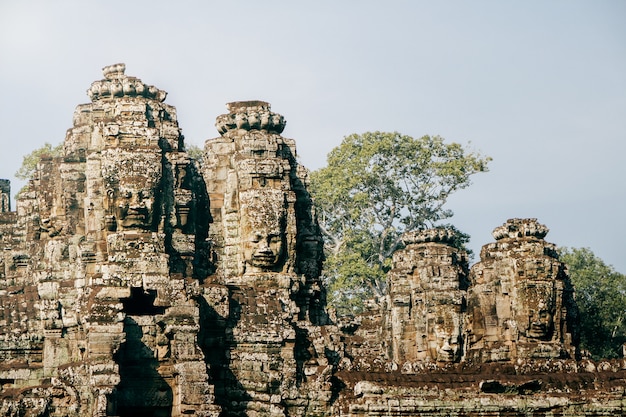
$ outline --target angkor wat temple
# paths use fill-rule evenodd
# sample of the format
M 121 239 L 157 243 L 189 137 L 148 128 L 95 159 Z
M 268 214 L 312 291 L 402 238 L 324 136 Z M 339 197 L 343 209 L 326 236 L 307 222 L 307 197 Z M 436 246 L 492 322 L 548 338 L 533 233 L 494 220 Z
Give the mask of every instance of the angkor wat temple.
M 0 358 L 0 414 L 9 417 L 128 416 L 544 416 L 623 415 L 626 404 L 626 361 L 619 360 L 596 362 L 580 357 L 577 346 L 577 314 L 574 290 L 554 245 L 543 240 L 549 230 L 534 219 L 511 219 L 494 230 L 494 242 L 483 245 L 479 262 L 470 267 L 466 253 L 452 246 L 452 231 L 434 229 L 404 234 L 404 246 L 394 254 L 386 297 L 371 303 L 364 315 L 339 319 L 328 309 L 322 279 L 323 241 L 307 186 L 307 170 L 298 163 L 294 141 L 281 136 L 286 121 L 263 100 L 228 103 L 228 113 L 217 117 L 218 138 L 206 140 L 202 165 L 187 154 L 174 107 L 165 103 L 166 92 L 125 74 L 124 64 L 104 67 L 104 79 L 94 82 L 87 92 L 91 102 L 77 107 L 60 156 L 43 157 L 27 187 L 15 198 L 16 211 L 10 211 L 10 183 L 0 179 Z

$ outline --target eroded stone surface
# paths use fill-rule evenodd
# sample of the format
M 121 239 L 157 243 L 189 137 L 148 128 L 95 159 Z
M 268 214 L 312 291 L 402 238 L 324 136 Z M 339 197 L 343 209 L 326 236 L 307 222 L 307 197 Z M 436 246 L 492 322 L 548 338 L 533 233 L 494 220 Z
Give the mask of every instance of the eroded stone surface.
M 1 179 L 0 182 L 0 213 L 5 213 L 10 212 L 11 205 L 10 194 L 10 180 Z
M 187 155 L 174 108 L 165 102 L 166 92 L 125 74 L 124 63 L 104 67 L 104 76 L 87 90 L 92 103 L 78 105 L 59 158 L 43 158 L 27 190 L 16 199 L 16 211 L 10 211 L 10 183 L 0 180 L 0 385 L 0 414 L 10 416 L 190 416 L 553 415 L 615 415 L 625 408 L 626 364 L 622 361 L 580 361 L 576 351 L 576 308 L 564 265 L 557 259 L 555 246 L 543 240 L 549 230 L 534 219 L 512 219 L 494 230 L 495 242 L 483 246 L 480 262 L 469 268 L 466 253 L 454 247 L 454 231 L 443 229 L 418 230 L 403 235 L 404 247 L 394 254 L 387 296 L 368 303 L 368 311 L 357 317 L 335 317 L 326 311 L 322 272 L 322 239 L 307 186 L 307 172 L 297 161 L 294 141 L 281 136 L 286 120 L 263 101 L 234 102 L 215 124 L 220 136 L 206 141 L 202 168 Z
M 389 304 L 390 337 L 393 342 L 393 361 L 401 365 L 407 362 L 435 362 L 439 363 L 458 362 L 463 352 L 464 324 L 464 316 L 466 305 L 466 292 L 468 285 L 468 263 L 465 253 L 447 244 L 453 237 L 452 232 L 447 230 L 432 229 L 418 234 L 409 233 L 402 237 L 407 247 L 396 252 L 393 258 L 394 268 L 389 274 Z
M 494 230 L 495 243 L 485 245 L 481 252 L 481 261 L 472 267 L 468 303 L 468 338 L 467 342 L 468 358 L 481 362 L 509 360 L 520 358 L 575 358 L 575 345 L 573 339 L 576 335 L 574 320 L 576 313 L 573 297 L 573 290 L 565 271 L 565 267 L 557 258 L 555 245 L 543 241 L 548 229 L 533 219 L 513 219 Z
M 321 258 L 321 234 L 314 217 L 311 200 L 306 189 L 307 173 L 295 160 L 295 142 L 279 135 L 285 124 L 283 117 L 271 111 L 268 102 L 253 101 L 228 104 L 229 113 L 218 117 L 216 125 L 222 137 L 207 140 L 205 148 L 207 157 L 204 172 L 209 192 L 213 222 L 210 233 L 218 264 L 214 279 L 228 286 L 231 306 L 226 327 L 229 335 L 225 344 L 230 361 L 222 367 L 228 366 L 228 377 L 222 380 L 226 387 L 224 411 L 232 415 L 254 411 L 263 415 L 309 415 L 315 410 L 326 410 L 329 405 L 333 365 L 327 361 L 324 344 L 316 346 L 311 339 L 317 333 L 316 326 L 327 324 L 328 320 L 324 311 L 324 295 L 320 279 Z
M 196 341 L 200 326 L 197 298 L 202 280 L 215 268 L 208 260 L 208 199 L 205 185 L 193 162 L 184 151 L 174 107 L 163 103 L 164 93 L 125 75 L 123 64 L 104 68 L 105 80 L 94 82 L 88 93 L 93 102 L 76 107 L 73 127 L 67 131 L 62 157 L 42 160 L 27 190 L 18 197 L 15 223 L 7 222 L 2 235 L 6 243 L 4 261 L 10 260 L 2 285 L 4 319 L 0 323 L 3 352 L 7 352 L 1 377 L 9 386 L 22 387 L 24 398 L 39 397 L 46 401 L 47 415 L 136 415 L 148 410 L 155 415 L 178 415 L 192 409 L 196 415 L 214 415 L 218 413 L 202 352 Z M 11 375 L 14 368 L 23 369 L 24 375 Z M 68 394 L 52 395 L 60 389 Z

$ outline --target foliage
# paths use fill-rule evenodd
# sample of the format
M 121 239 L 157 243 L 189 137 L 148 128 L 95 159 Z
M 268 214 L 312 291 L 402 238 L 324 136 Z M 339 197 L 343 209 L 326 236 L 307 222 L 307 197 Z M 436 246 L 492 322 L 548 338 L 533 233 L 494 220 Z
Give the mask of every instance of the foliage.
M 357 311 L 362 305 L 363 298 L 383 295 L 386 286 L 385 275 L 391 264 L 391 255 L 401 244 L 400 238 L 403 232 L 435 226 L 437 222 L 452 217 L 452 212 L 443 208 L 448 196 L 455 191 L 470 185 L 470 176 L 478 172 L 485 172 L 490 158 L 469 152 L 458 143 L 445 143 L 441 137 L 425 136 L 417 139 L 397 133 L 368 132 L 348 136 L 327 156 L 327 166 L 311 173 L 311 191 L 315 202 L 321 227 L 326 239 L 326 251 L 325 278 L 329 287 L 329 300 L 338 309 Z
M 189 156 L 195 160 L 201 165 L 204 160 L 204 150 L 198 146 L 191 144 L 186 144 L 186 151 Z
M 43 146 L 24 156 L 23 161 L 21 166 L 15 174 L 15 177 L 22 180 L 30 180 L 38 165 L 42 158 L 61 156 L 63 148 L 63 143 L 54 146 L 46 142 Z
M 614 270 L 613 266 L 607 265 L 588 248 L 561 248 L 560 253 L 560 259 L 568 266 L 569 276 L 574 286 L 576 301 L 579 310 L 580 322 L 580 348 L 589 351 L 594 359 L 609 358 L 615 358 L 621 356 L 621 345 L 626 342 L 626 276 Z

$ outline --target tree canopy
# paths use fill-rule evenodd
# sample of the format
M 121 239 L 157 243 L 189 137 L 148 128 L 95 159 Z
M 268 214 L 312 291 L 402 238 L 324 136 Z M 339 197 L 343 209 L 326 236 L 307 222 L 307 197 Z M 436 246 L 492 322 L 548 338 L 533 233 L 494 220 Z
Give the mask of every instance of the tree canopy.
M 626 342 L 626 276 L 614 270 L 612 266 L 608 265 L 588 248 L 560 248 L 560 259 L 567 265 L 570 278 L 574 286 L 576 301 L 579 310 L 580 322 L 580 348 L 588 351 L 594 359 L 621 357 L 621 345 Z
M 197 146 L 193 144 L 186 144 L 186 151 L 189 156 L 195 160 L 200 164 L 202 164 L 204 160 L 204 150 L 198 146 Z
M 383 294 L 386 286 L 385 275 L 390 266 L 392 253 L 402 244 L 400 238 L 403 232 L 431 227 L 452 216 L 452 212 L 443 208 L 449 195 L 470 185 L 470 176 L 479 172 L 485 172 L 490 158 L 469 151 L 458 143 L 447 143 L 439 136 L 424 136 L 417 139 L 395 132 L 366 132 L 345 137 L 342 143 L 328 154 L 326 167 L 312 172 L 310 189 L 316 205 L 320 224 L 326 239 L 326 253 L 325 276 L 329 289 L 329 301 L 341 312 L 358 311 L 364 298 Z M 467 241 L 466 235 L 460 241 Z
M 31 152 L 23 157 L 23 161 L 21 166 L 15 174 L 16 178 L 23 180 L 29 180 L 34 173 L 40 160 L 45 157 L 48 156 L 52 157 L 61 155 L 63 147 L 63 143 L 54 146 L 46 142 L 43 146 Z

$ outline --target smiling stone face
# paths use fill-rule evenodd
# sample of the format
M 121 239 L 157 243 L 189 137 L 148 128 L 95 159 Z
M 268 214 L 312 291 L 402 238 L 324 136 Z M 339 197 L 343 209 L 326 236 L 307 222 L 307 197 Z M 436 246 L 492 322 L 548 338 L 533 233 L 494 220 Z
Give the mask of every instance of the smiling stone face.
M 147 229 L 151 228 L 153 221 L 154 189 L 150 187 L 149 178 L 139 178 L 145 182 L 136 182 L 126 183 L 126 181 L 121 182 L 120 187 L 119 194 L 116 199 L 115 206 L 115 213 L 119 227 L 123 229 Z
M 554 287 L 547 282 L 530 282 L 520 286 L 518 292 L 521 299 L 525 301 L 525 308 L 520 309 L 516 317 L 518 324 L 526 337 L 533 339 L 549 340 L 552 336 L 554 325 L 555 297 Z
M 272 190 L 256 191 L 242 193 L 240 197 L 241 207 L 241 245 L 242 255 L 246 272 L 260 272 L 277 271 L 282 267 L 286 235 L 286 212 L 284 204 L 284 197 L 282 192 Z
M 460 324 L 458 318 L 449 313 L 444 323 L 438 324 L 434 326 L 433 332 L 436 338 L 436 353 L 433 357 L 439 362 L 455 362 L 459 360 L 461 351 L 461 343 Z
M 467 265 L 467 258 L 464 252 L 448 244 L 454 236 L 452 231 L 432 229 L 413 233 L 406 233 L 402 236 L 406 246 L 402 249 L 395 252 L 393 256 L 394 267 L 389 275 L 391 315 L 391 336 L 393 351 L 393 360 L 398 363 L 409 362 L 423 362 L 438 363 L 442 365 L 460 360 L 463 352 L 463 326 L 466 302 L 465 297 Z
M 107 216 L 105 220 L 105 227 L 110 230 L 152 230 L 155 226 L 154 221 L 156 202 L 156 190 L 159 184 L 159 179 L 161 170 L 158 155 L 147 152 L 143 154 L 139 153 L 127 154 L 123 152 L 116 152 L 112 164 L 104 165 L 105 177 Z
M 250 231 L 249 235 L 243 240 L 243 254 L 245 262 L 251 266 L 262 269 L 270 269 L 278 264 L 280 257 L 283 252 L 283 240 L 282 233 L 278 225 L 272 225 L 275 227 L 269 226 L 259 226 L 257 229 Z

